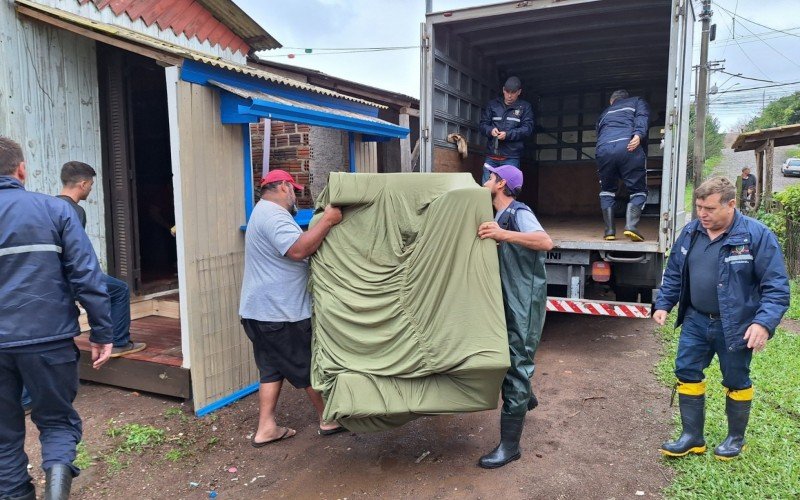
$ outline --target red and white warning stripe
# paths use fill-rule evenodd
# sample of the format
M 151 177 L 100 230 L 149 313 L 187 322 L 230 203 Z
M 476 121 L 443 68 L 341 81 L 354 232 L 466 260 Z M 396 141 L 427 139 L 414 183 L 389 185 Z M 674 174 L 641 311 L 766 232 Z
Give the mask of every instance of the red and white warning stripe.
M 636 318 L 646 318 L 650 317 L 650 306 L 646 304 L 615 302 L 601 302 L 582 299 L 561 299 L 552 297 L 548 297 L 546 310 L 552 312 L 559 312 L 581 314 Z

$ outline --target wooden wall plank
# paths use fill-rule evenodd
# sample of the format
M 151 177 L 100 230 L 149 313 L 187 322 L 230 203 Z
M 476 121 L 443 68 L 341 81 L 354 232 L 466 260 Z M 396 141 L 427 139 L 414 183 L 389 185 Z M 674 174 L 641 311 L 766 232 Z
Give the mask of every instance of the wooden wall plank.
M 92 165 L 98 172 L 93 194 L 83 205 L 87 213 L 87 232 L 102 264 L 106 265 L 106 248 L 101 163 L 100 119 L 95 48 L 93 41 L 18 15 L 15 11 L 13 2 L 0 2 L 0 39 L 10 41 L 0 44 L 0 59 L 3 69 L 0 75 L 0 135 L 10 137 L 22 145 L 29 174 L 25 189 L 55 195 L 60 191 L 60 167 L 68 160 L 79 160 Z
M 238 310 L 244 255 L 244 234 L 239 228 L 244 222 L 243 132 L 240 126 L 221 124 L 218 93 L 210 88 L 178 82 L 178 117 L 180 140 L 180 179 L 182 194 L 180 218 L 183 222 L 185 257 L 186 287 L 180 291 L 187 303 L 193 394 L 195 409 L 203 407 L 253 383 L 258 377 L 252 358 L 250 343 L 239 325 Z

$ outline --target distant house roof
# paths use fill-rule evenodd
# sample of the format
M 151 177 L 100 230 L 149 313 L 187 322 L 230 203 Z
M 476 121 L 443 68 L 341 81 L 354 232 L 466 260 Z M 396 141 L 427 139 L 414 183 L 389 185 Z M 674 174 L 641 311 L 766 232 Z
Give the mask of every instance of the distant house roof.
M 171 29 L 176 35 L 183 34 L 189 39 L 195 37 L 201 42 L 207 41 L 213 45 L 218 44 L 223 47 L 246 54 L 251 50 L 262 50 L 282 47 L 276 40 L 233 2 L 229 0 L 78 0 L 82 5 L 92 1 L 99 11 L 108 8 L 117 16 L 125 14 L 132 20 L 142 20 L 148 27 L 155 23 L 162 30 Z
M 165 54 L 169 57 L 159 56 L 171 64 L 180 64 L 182 58 L 210 65 L 215 67 L 258 78 L 265 81 L 341 99 L 380 108 L 387 107 L 371 101 L 343 94 L 324 88 L 255 68 L 229 62 L 220 58 L 155 38 L 129 29 L 92 20 L 58 9 L 41 5 L 28 0 L 15 0 L 21 13 L 43 20 L 58 19 L 65 28 L 72 26 L 83 29 L 83 33 L 95 33 L 108 42 L 114 39 L 132 43 L 155 54 Z
M 764 145 L 765 141 L 772 139 L 774 142 L 774 146 L 780 146 L 800 144 L 800 124 L 794 124 L 749 132 L 740 134 L 733 143 L 732 149 L 737 152 L 742 151 L 755 150 Z
M 407 106 L 415 109 L 419 109 L 419 99 L 410 96 L 333 76 L 317 70 L 281 63 L 275 61 L 262 59 L 255 55 L 250 55 L 248 59 L 251 65 L 257 68 L 264 68 L 276 70 L 283 74 L 292 74 L 303 75 L 308 83 L 324 87 L 345 94 L 354 95 L 387 104 L 393 104 L 397 106 Z

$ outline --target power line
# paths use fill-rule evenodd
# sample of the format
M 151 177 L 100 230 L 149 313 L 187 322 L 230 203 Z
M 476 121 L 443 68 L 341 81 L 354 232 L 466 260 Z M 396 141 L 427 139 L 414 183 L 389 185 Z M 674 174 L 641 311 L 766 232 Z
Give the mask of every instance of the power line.
M 274 58 L 282 58 L 286 57 L 291 58 L 302 56 L 307 56 L 334 55 L 360 53 L 372 53 L 398 50 L 419 49 L 419 46 L 407 46 L 403 47 L 377 47 L 373 48 L 345 49 L 320 49 L 325 51 L 312 52 L 319 49 L 296 49 L 304 52 L 276 54 L 260 55 L 258 56 L 263 59 Z
M 720 72 L 731 76 L 732 77 L 749 80 L 757 81 L 769 83 L 778 83 L 773 80 L 768 80 L 760 79 L 749 77 L 744 76 L 740 73 L 736 74 L 728 72 L 724 70 L 717 70 Z
M 737 41 L 734 37 L 734 41 L 739 49 L 742 53 L 759 72 L 764 76 L 768 78 L 768 75 L 758 66 L 741 46 L 738 40 Z M 724 22 L 723 18 L 719 19 Z M 733 31 L 728 27 L 731 32 Z
M 772 31 L 778 32 L 787 35 L 798 37 L 800 37 L 800 34 L 792 33 L 788 31 L 774 28 L 765 25 L 739 15 L 738 17 L 743 20 Z M 732 16 L 736 16 L 735 12 L 732 12 L 721 5 L 715 1 L 714 4 L 722 10 Z M 751 33 L 755 34 L 751 30 Z M 797 29 L 795 28 L 789 28 L 792 29 Z
M 742 24 L 742 26 L 749 32 L 755 36 L 767 46 L 779 55 L 800 69 L 800 64 L 791 59 L 768 43 L 764 40 L 757 34 L 750 30 L 746 25 Z M 731 15 L 729 10 L 723 8 L 723 10 L 727 12 Z M 746 20 L 748 19 L 742 18 Z

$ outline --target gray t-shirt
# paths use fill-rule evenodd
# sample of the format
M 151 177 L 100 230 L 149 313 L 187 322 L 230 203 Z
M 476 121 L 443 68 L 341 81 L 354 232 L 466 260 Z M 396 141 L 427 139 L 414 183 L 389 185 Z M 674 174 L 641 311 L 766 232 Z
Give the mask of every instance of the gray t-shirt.
M 286 209 L 270 201 L 260 200 L 255 206 L 248 224 L 245 239 L 245 262 L 239 312 L 241 318 L 272 322 L 297 322 L 311 317 L 311 299 L 307 289 L 309 266 L 307 260 L 297 262 L 284 255 L 301 235 L 303 231 Z
M 727 235 L 727 230 L 712 242 L 704 228 L 699 227 L 697 237 L 686 258 L 686 263 L 688 267 L 690 302 L 694 309 L 705 314 L 719 314 L 718 288 L 719 268 L 719 256 L 725 239 Z
M 527 210 L 517 210 L 515 214 L 517 226 L 520 228 L 520 232 L 528 233 L 531 232 L 544 231 L 543 227 L 533 213 Z M 495 217 L 495 221 L 498 221 L 505 211 L 504 210 L 497 213 Z

